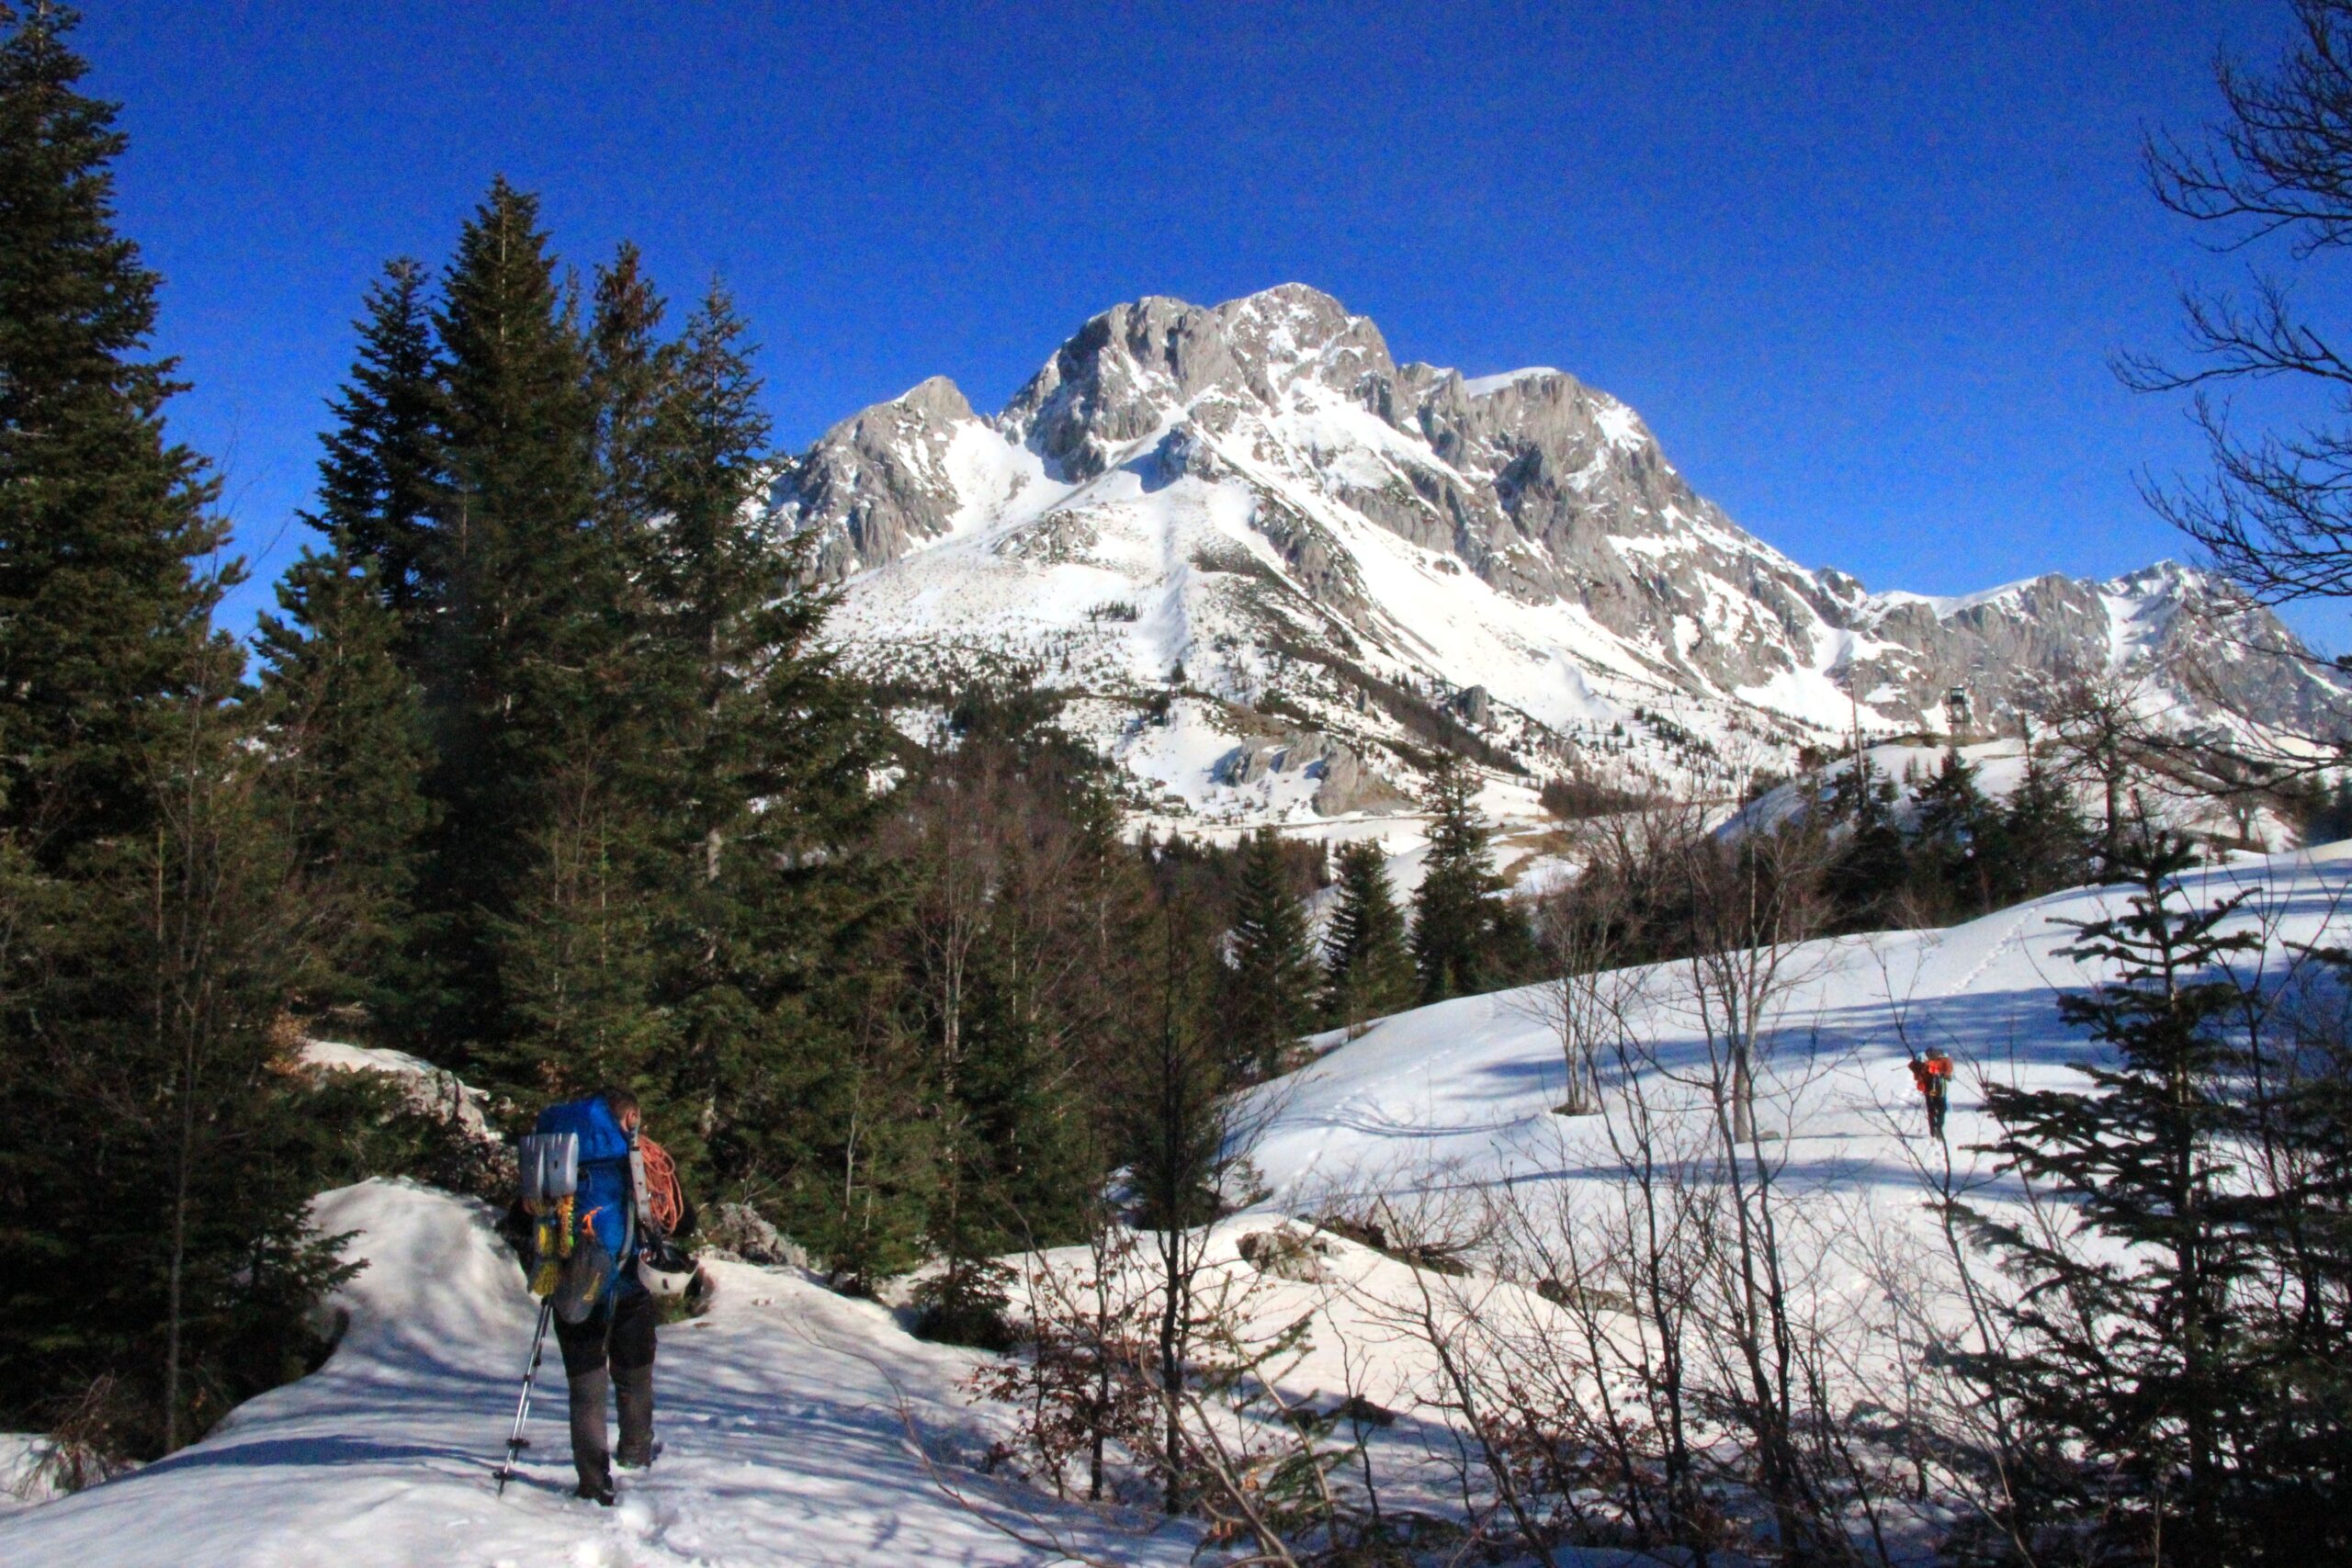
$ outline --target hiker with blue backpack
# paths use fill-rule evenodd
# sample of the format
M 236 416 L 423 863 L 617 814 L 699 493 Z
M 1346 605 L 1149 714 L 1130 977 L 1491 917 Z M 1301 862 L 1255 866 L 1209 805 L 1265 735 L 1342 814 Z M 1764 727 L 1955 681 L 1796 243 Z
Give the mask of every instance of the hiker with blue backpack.
M 641 1112 L 633 1093 L 609 1089 L 597 1096 L 546 1108 L 521 1148 L 523 1206 L 533 1221 L 531 1292 L 541 1298 L 540 1334 L 551 1320 L 569 1383 L 570 1427 L 578 1496 L 609 1506 L 614 1502 L 613 1462 L 627 1470 L 650 1466 L 654 1459 L 652 1373 L 662 1300 L 688 1293 L 698 1279 L 696 1267 L 674 1244 L 694 1230 L 696 1220 L 666 1153 L 641 1132 Z M 528 1407 L 530 1375 L 528 1371 L 501 1483 L 512 1474 Z M 607 1450 L 607 1400 L 617 1402 L 619 1443 Z M 540 1341 L 535 1340 L 531 1369 L 538 1364 Z

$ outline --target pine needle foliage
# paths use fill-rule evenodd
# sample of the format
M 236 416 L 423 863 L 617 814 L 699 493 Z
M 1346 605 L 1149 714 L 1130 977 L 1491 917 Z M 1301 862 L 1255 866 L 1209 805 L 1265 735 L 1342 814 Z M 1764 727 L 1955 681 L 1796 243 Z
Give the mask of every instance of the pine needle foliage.
M 396 258 L 388 265 L 363 301 L 355 364 L 340 394 L 329 403 L 335 423 L 322 437 L 318 511 L 311 520 L 351 561 L 367 565 L 375 592 L 398 621 L 403 661 L 411 665 L 428 637 L 448 567 L 439 557 L 435 519 L 446 477 L 439 357 L 430 313 L 427 269 L 411 258 Z
M 1326 1022 L 1348 1027 L 1412 1006 L 1417 987 L 1403 914 L 1396 900 L 1381 846 L 1376 841 L 1361 840 L 1341 846 L 1336 856 L 1336 897 L 1322 947 L 1325 975 L 1324 1012 Z
M 1530 965 L 1532 943 L 1522 917 L 1500 897 L 1506 885 L 1495 868 L 1488 827 L 1476 805 L 1478 776 L 1461 758 L 1443 752 L 1431 771 L 1423 803 L 1429 817 L 1429 841 L 1422 881 L 1413 904 L 1412 952 L 1422 1004 L 1487 991 L 1513 983 Z
M 2253 931 L 2225 929 L 2247 895 L 2191 907 L 2178 885 L 2194 856 L 2181 839 L 2143 825 L 2118 856 L 2132 889 L 2123 913 L 2079 925 L 2069 955 L 2111 966 L 2114 978 L 2087 993 L 2061 996 L 2061 1017 L 2084 1032 L 2097 1054 L 2077 1066 L 2084 1089 L 2032 1089 L 1988 1082 L 1985 1105 L 2001 1130 L 1988 1149 L 2031 1190 L 2062 1205 L 2054 1226 L 1978 1213 L 1973 1229 L 2025 1285 L 2012 1308 L 2007 1348 L 1968 1360 L 1969 1371 L 2008 1402 L 2044 1442 L 2028 1526 L 2057 1529 L 2144 1561 L 2188 1563 L 2245 1560 L 2233 1521 L 2263 1478 L 2241 1464 L 2261 1389 L 2241 1289 L 2257 1265 L 2238 1165 L 2245 1122 L 2243 994 L 2224 968 L 2260 945 Z
M 271 1028 L 307 930 L 290 886 L 292 860 L 243 712 L 240 650 L 212 629 L 210 614 L 235 574 L 202 461 L 164 430 L 173 367 L 148 355 L 158 280 L 114 226 L 111 163 L 125 148 L 112 106 L 76 90 L 86 66 L 65 43 L 74 14 L 46 5 L 27 15 L 0 6 L 0 1096 L 23 1135 L 0 1144 L 0 1425 L 35 1431 L 108 1389 L 106 1440 L 119 1451 L 153 1456 L 189 1442 L 236 1401 L 304 1368 L 307 1311 L 344 1270 L 305 1218 L 317 1170 Z
M 1313 1027 L 1319 977 L 1303 908 L 1294 891 L 1280 841 L 1271 829 L 1261 829 L 1246 838 L 1239 852 L 1239 871 L 1225 986 L 1227 1045 L 1236 1072 L 1263 1077 L 1283 1070 L 1284 1056 L 1299 1037 Z

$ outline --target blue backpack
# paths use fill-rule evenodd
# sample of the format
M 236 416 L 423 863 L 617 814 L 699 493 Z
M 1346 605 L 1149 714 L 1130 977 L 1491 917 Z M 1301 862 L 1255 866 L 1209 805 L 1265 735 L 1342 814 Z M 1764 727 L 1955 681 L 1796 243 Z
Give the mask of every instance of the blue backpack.
M 602 1262 L 601 1278 L 570 1278 L 559 1298 L 559 1314 L 576 1322 L 613 1295 L 643 1290 L 630 1267 L 636 1248 L 635 1199 L 631 1185 L 630 1166 L 633 1143 L 600 1096 L 548 1107 L 537 1117 L 536 1134 L 571 1134 L 577 1143 L 576 1189 L 573 1197 L 574 1258 Z M 562 1312 L 568 1297 L 580 1316 Z M 593 1237 L 594 1247 L 583 1245 Z

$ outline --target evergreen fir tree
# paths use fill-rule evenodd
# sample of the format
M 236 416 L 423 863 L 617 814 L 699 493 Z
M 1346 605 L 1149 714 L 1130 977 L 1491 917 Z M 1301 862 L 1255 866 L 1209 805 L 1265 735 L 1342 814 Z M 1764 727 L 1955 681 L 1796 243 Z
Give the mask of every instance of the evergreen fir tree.
M 315 926 L 300 990 L 315 1010 L 356 1005 L 399 1038 L 429 1004 L 430 978 L 413 960 L 418 940 L 413 897 L 432 812 L 422 787 L 430 750 L 420 687 L 398 657 L 403 629 L 371 559 L 357 558 L 344 536 L 323 554 L 307 549 L 282 579 L 277 592 L 287 619 L 264 615 L 256 642 L 265 660 L 259 716 L 270 746 L 266 783 L 291 838 Z
M 1303 909 L 1293 892 L 1281 845 L 1270 829 L 1261 829 L 1243 840 L 1226 990 L 1227 1043 L 1236 1069 L 1263 1077 L 1281 1071 L 1284 1054 L 1313 1024 L 1318 976 Z
M 2345 1560 L 2352 1554 L 2352 1023 L 2339 1012 L 2314 1027 L 2311 1021 L 2256 1046 L 2237 1077 L 2247 1112 L 2241 1138 L 2258 1179 L 2233 1197 L 2264 1269 L 2239 1299 L 2259 1392 L 2239 1440 L 2231 1511 L 2255 1558 Z M 2352 988 L 2352 951 L 2335 947 L 2312 953 L 2341 997 Z
M 1323 947 L 1326 979 L 1325 1015 L 1328 1022 L 1350 1026 L 1412 1006 L 1417 980 L 1407 942 L 1405 923 L 1385 869 L 1385 858 L 1377 841 L 1361 840 L 1340 846 L 1337 858 L 1337 896 Z
M 537 200 L 499 180 L 461 232 L 436 320 L 445 369 L 442 411 L 447 477 L 437 496 L 435 526 L 447 585 L 429 663 L 428 694 L 437 751 L 429 790 L 442 814 L 424 887 L 455 1001 L 441 1032 L 453 1042 L 510 1042 L 510 1066 L 543 1052 L 517 1037 L 522 1022 L 507 1015 L 500 975 L 503 941 L 535 931 L 556 945 L 530 961 L 545 975 L 570 944 L 553 938 L 543 919 L 520 910 L 526 888 L 551 889 L 540 863 L 552 834 L 592 831 L 583 822 L 557 827 L 558 773 L 571 774 L 572 801 L 584 799 L 581 779 L 610 768 L 620 747 L 607 722 L 608 705 L 623 684 L 610 617 L 616 568 L 593 522 L 597 491 L 594 408 L 587 391 L 584 355 L 537 219 Z
M 1839 912 L 1840 924 L 1847 929 L 1865 929 L 1880 923 L 1885 901 L 1902 887 L 1910 871 L 1905 843 L 1894 820 L 1893 810 L 1897 793 L 1894 782 L 1872 767 L 1868 752 L 1859 750 L 1852 763 L 1834 781 L 1830 803 L 1831 819 L 1850 824 L 1850 830 L 1838 846 L 1825 877 L 1825 887 Z
M 209 622 L 232 570 L 198 570 L 225 540 L 199 458 L 166 439 L 162 409 L 174 389 L 169 363 L 146 357 L 157 280 L 113 226 L 110 162 L 124 147 L 110 106 L 74 90 L 86 67 L 64 44 L 74 14 L 46 5 L 28 17 L 0 6 L 0 931 L 9 933 L 0 999 L 0 1095 L 24 1135 L 0 1143 L 0 1422 L 37 1431 L 94 1389 L 114 1389 L 115 1446 L 149 1456 L 188 1441 L 233 1401 L 301 1370 L 306 1314 L 338 1271 L 330 1248 L 306 1228 L 312 1175 L 267 1026 L 281 1004 L 302 908 L 288 886 L 286 844 L 256 785 L 259 752 L 240 722 L 240 654 Z
M 2118 1545 L 2168 1563 L 2236 1561 L 2228 1530 L 2233 1447 L 2258 1391 L 2232 1292 L 2249 1265 L 2248 1237 L 2233 1201 L 2233 1139 L 2243 1122 L 2233 1083 L 2241 1052 L 2229 1036 L 2243 998 L 2218 969 L 2233 955 L 2258 947 L 2256 935 L 2222 930 L 2245 894 L 2199 909 L 2184 906 L 2177 879 L 2194 861 L 2184 840 L 2143 827 L 2121 850 L 2134 888 L 2126 913 L 2080 926 L 2070 954 L 2112 964 L 2116 978 L 2087 995 L 2062 995 L 2060 1014 L 2105 1049 L 2079 1071 L 2086 1089 L 2028 1089 L 1989 1082 L 1985 1105 L 2001 1130 L 1991 1149 L 2008 1169 L 2069 1207 L 2086 1236 L 1978 1214 L 1974 1228 L 2028 1287 L 2010 1309 L 2013 1335 L 1968 1367 L 2047 1437 L 2057 1495 L 2034 1501 Z
M 1829 813 L 1833 821 L 1851 823 L 1859 834 L 1888 826 L 1898 793 L 1893 781 L 1875 766 L 1868 750 L 1857 748 L 1845 768 L 1836 774 L 1830 784 Z
M 444 474 L 437 361 L 423 265 L 403 257 L 389 264 L 365 300 L 356 364 L 341 394 L 330 406 L 337 423 L 324 437 L 316 525 L 334 538 L 354 570 L 365 569 L 368 581 L 399 621 L 401 658 L 413 671 L 431 636 L 434 613 L 445 600 L 447 561 L 441 558 L 435 522 Z
M 587 510 L 566 526 L 556 513 L 519 514 L 525 538 L 557 534 L 550 547 L 576 576 L 562 584 L 537 577 L 527 563 L 514 587 L 526 623 L 571 654 L 507 728 L 539 767 L 516 829 L 528 853 L 487 914 L 503 1010 L 486 1055 L 494 1069 L 548 1096 L 582 1093 L 604 1084 L 627 1084 L 669 1132 L 674 1156 L 698 1166 L 709 1106 L 674 1100 L 678 1016 L 660 994 L 672 905 L 684 891 L 670 854 L 668 818 L 686 780 L 676 748 L 664 745 L 679 666 L 662 643 L 648 557 L 660 526 L 652 487 L 656 419 L 667 358 L 654 336 L 665 307 L 626 243 L 612 265 L 598 269 L 591 322 L 582 341 L 569 344 L 570 317 L 530 306 L 533 326 L 549 322 L 558 346 L 544 369 L 548 405 L 584 423 L 565 426 L 567 441 L 583 436 L 586 446 L 537 454 L 540 460 L 588 457 L 586 490 L 565 492 Z M 576 389 L 562 386 L 566 367 L 582 378 Z
M 62 41 L 76 17 L 63 7 L 43 6 L 28 19 L 0 9 L 0 820 L 43 869 L 55 871 L 99 836 L 143 832 L 153 813 L 143 768 L 150 706 L 190 688 L 190 653 L 228 576 L 191 570 L 225 543 L 226 527 L 207 510 L 215 490 L 197 454 L 167 440 L 161 411 L 177 387 L 172 361 L 144 356 L 155 317 L 156 276 L 141 265 L 136 246 L 114 231 L 111 162 L 125 147 L 110 105 L 74 91 L 86 67 Z
M 657 422 L 669 367 L 657 334 L 667 306 L 644 271 L 637 247 L 624 242 L 611 265 L 597 269 L 591 323 L 586 343 L 590 395 L 595 410 L 597 464 L 601 483 L 600 519 L 606 527 L 630 532 L 651 524 L 655 510 L 651 498 Z
M 944 1269 L 922 1292 L 927 1337 L 999 1348 L 1005 1342 L 1003 1269 L 994 1259 L 1008 1252 L 1076 1239 L 1086 1199 L 1102 1172 L 1091 1168 L 1070 1066 L 1057 1049 L 1060 1020 L 1049 990 L 1057 910 L 1069 889 L 1056 886 L 1038 857 L 1015 841 L 997 866 L 992 917 L 978 948 L 950 1101 L 942 1107 L 943 1181 L 926 1233 Z
M 1432 773 L 1424 805 L 1430 818 L 1423 879 L 1414 901 L 1412 950 L 1422 1004 L 1487 991 L 1510 983 L 1527 964 L 1532 942 L 1522 919 L 1497 897 L 1506 885 L 1494 868 L 1487 829 L 1476 807 L 1477 776 L 1457 756 L 1442 752 Z
M 2014 902 L 2083 884 L 2090 878 L 2090 832 L 2070 789 L 2053 774 L 2027 735 L 2023 775 L 1999 815 L 1995 874 L 1996 896 L 2001 903 Z
M 1996 815 L 1978 786 L 1978 769 L 1965 761 L 1955 748 L 1947 748 L 1937 773 L 1915 789 L 1914 853 L 1917 868 L 1939 901 L 1980 914 L 1995 908 L 1992 868 Z
M 774 534 L 754 506 L 769 468 L 768 431 L 742 323 L 724 292 L 714 288 L 659 359 L 655 400 L 642 439 L 646 552 L 639 559 L 643 655 L 639 675 L 662 774 L 645 782 L 660 809 L 656 998 L 675 1031 L 676 1046 L 648 1090 L 686 1111 L 716 1180 L 774 1195 L 796 1233 L 850 1258 L 853 1272 L 890 1266 L 921 1218 L 909 1205 L 925 1155 L 875 1109 L 913 1094 L 910 1053 L 878 1029 L 872 937 L 896 907 L 895 881 L 866 847 L 882 805 L 866 782 L 887 755 L 874 710 L 816 639 L 831 600 L 799 576 L 801 542 Z
M 2332 782 L 2317 781 L 2297 802 L 2297 842 L 2301 847 L 2314 847 L 2352 838 L 2352 778 L 2338 777 Z
M 646 872 L 655 851 L 647 817 L 616 779 L 607 756 L 585 750 L 544 779 L 549 818 L 527 835 L 530 867 L 507 892 L 508 909 L 485 922 L 497 951 L 504 1033 L 483 1048 L 485 1063 L 518 1089 L 541 1098 L 573 1098 L 609 1085 L 625 1085 L 647 1099 L 674 1140 L 694 1124 L 652 1095 L 654 1064 L 667 1056 L 675 1021 L 654 1001 L 656 907 L 650 897 Z
M 1190 1351 L 1200 1318 L 1199 1283 L 1206 1260 L 1206 1227 L 1227 1210 L 1229 1197 L 1250 1201 L 1246 1130 L 1233 1120 L 1237 1104 L 1215 1025 L 1219 925 L 1202 885 L 1182 855 L 1166 852 L 1154 863 L 1155 902 L 1133 970 L 1132 1045 L 1120 1075 L 1115 1125 L 1131 1224 L 1148 1234 L 1141 1251 L 1153 1301 L 1153 1376 L 1161 1405 L 1159 1464 L 1163 1507 L 1175 1513 L 1188 1494 L 1187 1450 L 1172 1410 L 1193 1377 Z
M 301 989 L 311 1007 L 360 1006 L 399 1038 L 430 1017 L 437 998 L 430 972 L 419 960 L 422 931 L 414 897 L 434 812 L 424 788 L 432 753 L 418 667 L 441 590 L 432 518 L 441 476 L 435 359 L 420 264 L 401 258 L 368 292 L 352 373 L 331 407 L 338 422 L 322 438 L 318 513 L 303 519 L 324 536 L 324 550 L 305 549 L 276 591 L 286 619 L 263 615 L 256 645 L 265 660 L 261 717 L 272 741 L 269 787 L 286 816 L 318 923 Z
M 131 1446 L 165 1453 L 193 1440 L 242 1399 L 309 1371 L 320 1346 L 307 1321 L 323 1292 L 352 1272 L 308 1224 L 322 1156 L 277 1030 L 314 915 L 299 885 L 293 852 L 243 713 L 230 702 L 241 657 L 224 638 L 206 637 L 194 688 L 157 714 L 162 741 L 147 761 L 158 812 L 148 836 L 115 842 L 94 869 L 92 917 L 34 1034 L 71 1028 L 44 1065 L 51 1079 L 19 1109 L 41 1117 L 43 1152 L 62 1166 L 45 1206 L 66 1241 L 62 1255 L 13 1283 L 62 1293 L 41 1325 L 0 1325 L 0 1340 L 20 1328 L 84 1380 L 116 1372 L 153 1413 Z

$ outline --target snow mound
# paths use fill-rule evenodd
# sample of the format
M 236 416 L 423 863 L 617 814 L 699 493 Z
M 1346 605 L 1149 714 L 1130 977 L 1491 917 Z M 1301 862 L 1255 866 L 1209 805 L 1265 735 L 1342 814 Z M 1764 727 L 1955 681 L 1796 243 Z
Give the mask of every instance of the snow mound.
M 330 1362 L 317 1374 L 246 1404 L 203 1442 L 122 1479 L 0 1517 L 0 1560 L 13 1566 L 232 1568 L 322 1563 L 349 1568 L 499 1563 L 513 1568 L 659 1568 L 671 1564 L 1015 1563 L 1040 1558 L 944 1495 L 909 1436 L 909 1419 L 944 1468 L 982 1451 L 995 1429 L 990 1413 L 971 1411 L 960 1385 L 977 1357 L 911 1339 L 880 1305 L 842 1299 L 794 1272 L 715 1262 L 716 1303 L 707 1315 L 663 1329 L 656 1380 L 662 1460 L 651 1472 L 623 1475 L 620 1506 L 606 1511 L 571 1498 L 560 1369 L 549 1348 L 523 1473 L 500 1498 L 492 1490 L 534 1323 L 535 1305 L 486 1206 L 408 1183 L 374 1180 L 322 1196 L 316 1220 L 368 1265 L 335 1301 L 350 1325 Z M 1180 1530 L 1148 1538 L 958 1472 L 957 1484 L 999 1519 L 1026 1529 L 1033 1512 L 1094 1552 L 1139 1562 L 1185 1562 L 1192 1540 Z
M 381 1075 L 395 1081 L 413 1108 L 436 1113 L 452 1114 L 469 1134 L 486 1141 L 495 1138 L 484 1111 L 485 1092 L 464 1084 L 454 1075 L 406 1052 L 307 1038 L 300 1045 L 299 1058 L 303 1066 L 316 1072 L 365 1072 Z
M 53 1444 L 46 1436 L 28 1433 L 0 1433 L 0 1515 L 49 1501 L 61 1494 L 52 1466 Z

